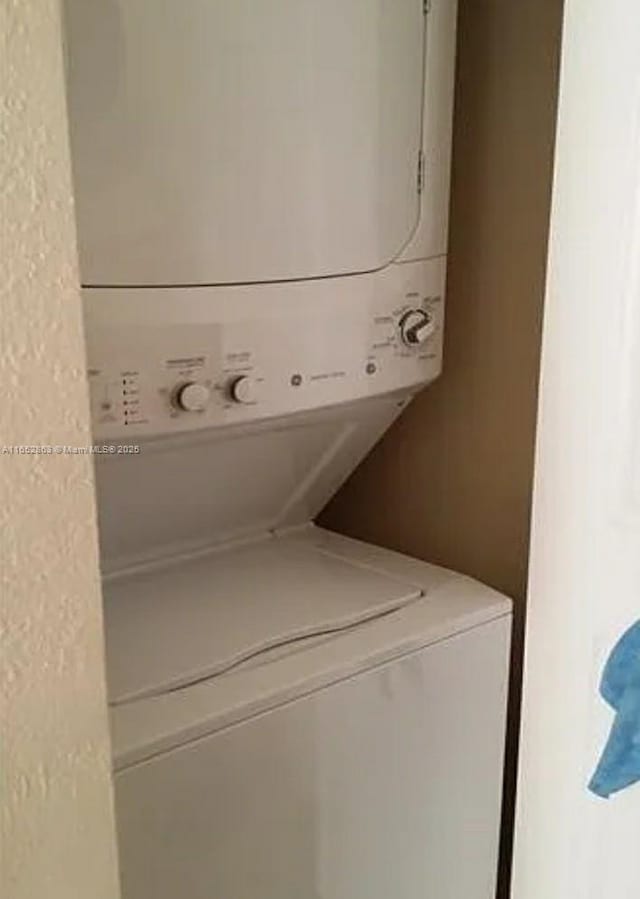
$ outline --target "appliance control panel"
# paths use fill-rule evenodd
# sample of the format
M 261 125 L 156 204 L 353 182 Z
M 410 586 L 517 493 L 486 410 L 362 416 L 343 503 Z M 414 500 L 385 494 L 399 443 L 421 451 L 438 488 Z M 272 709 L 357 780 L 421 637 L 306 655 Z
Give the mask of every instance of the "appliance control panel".
M 444 305 L 445 258 L 391 265 L 377 273 L 313 281 L 226 287 L 168 288 L 90 288 L 85 291 L 85 314 L 89 361 L 89 377 L 94 438 L 110 440 L 151 436 L 243 423 L 312 409 L 422 385 L 437 377 L 441 370 Z

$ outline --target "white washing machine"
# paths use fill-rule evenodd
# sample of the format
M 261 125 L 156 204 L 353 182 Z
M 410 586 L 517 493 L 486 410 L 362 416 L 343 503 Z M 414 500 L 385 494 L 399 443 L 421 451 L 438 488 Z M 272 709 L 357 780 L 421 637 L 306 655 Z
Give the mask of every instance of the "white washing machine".
M 64 0 L 70 120 L 94 438 L 104 450 L 95 459 L 123 899 L 493 899 L 496 876 L 510 626 L 510 602 L 468 578 L 319 529 L 312 523 L 324 505 L 417 392 L 441 371 L 456 5 L 454 0 L 275 0 L 266 4 L 239 0 L 110 0 L 101 4 Z
M 117 815 L 124 899 L 389 899 L 494 899 L 497 866 L 511 612 L 508 599 L 463 576 L 317 528 L 312 520 L 355 464 L 412 397 L 413 386 L 362 398 L 357 384 L 342 384 L 346 401 L 204 430 L 174 430 L 107 446 L 116 449 L 96 459 Z M 303 370 L 305 353 L 296 348 L 296 364 L 282 355 L 282 373 Z M 315 391 L 311 382 L 290 389 Z
M 390 899 L 492 899 L 495 893 L 510 622 L 510 605 L 501 595 L 453 573 L 310 526 L 150 571 L 115 579 L 106 586 L 106 614 L 117 815 L 123 892 L 125 899 Z

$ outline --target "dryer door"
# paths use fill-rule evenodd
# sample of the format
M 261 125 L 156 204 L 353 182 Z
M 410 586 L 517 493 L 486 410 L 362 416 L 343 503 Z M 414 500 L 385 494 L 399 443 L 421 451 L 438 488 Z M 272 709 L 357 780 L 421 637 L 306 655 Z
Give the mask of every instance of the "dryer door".
M 73 159 L 83 283 L 93 285 L 193 285 L 295 279 L 374 270 L 393 260 L 409 239 L 419 216 L 417 171 L 420 143 L 425 19 L 422 0 L 189 0 L 105 0 L 99 3 L 66 0 L 68 84 Z

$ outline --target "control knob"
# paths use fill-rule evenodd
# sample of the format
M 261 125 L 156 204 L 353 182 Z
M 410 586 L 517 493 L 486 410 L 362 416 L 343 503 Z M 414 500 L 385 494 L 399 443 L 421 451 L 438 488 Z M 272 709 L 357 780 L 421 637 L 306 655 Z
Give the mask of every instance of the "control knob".
M 174 405 L 180 410 L 190 412 L 200 412 L 205 410 L 210 400 L 210 391 L 207 386 L 198 382 L 190 381 L 181 385 L 175 390 L 173 398 Z
M 409 347 L 416 348 L 424 345 L 433 335 L 436 329 L 436 323 L 433 315 L 429 310 L 421 309 L 411 309 L 404 313 L 399 323 L 399 331 L 403 343 Z
M 242 375 L 234 379 L 229 386 L 229 396 L 235 402 L 242 404 L 254 404 L 259 398 L 259 386 L 256 379 L 248 375 Z

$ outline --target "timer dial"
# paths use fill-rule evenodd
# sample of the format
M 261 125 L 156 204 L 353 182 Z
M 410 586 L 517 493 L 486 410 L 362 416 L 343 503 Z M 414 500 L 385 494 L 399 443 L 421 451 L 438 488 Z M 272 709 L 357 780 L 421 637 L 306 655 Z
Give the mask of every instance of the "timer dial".
M 428 310 L 420 308 L 421 309 L 411 309 L 404 313 L 399 323 L 399 330 L 401 339 L 406 346 L 413 348 L 417 348 L 422 346 L 434 335 L 436 328 L 436 324 L 433 314 Z

